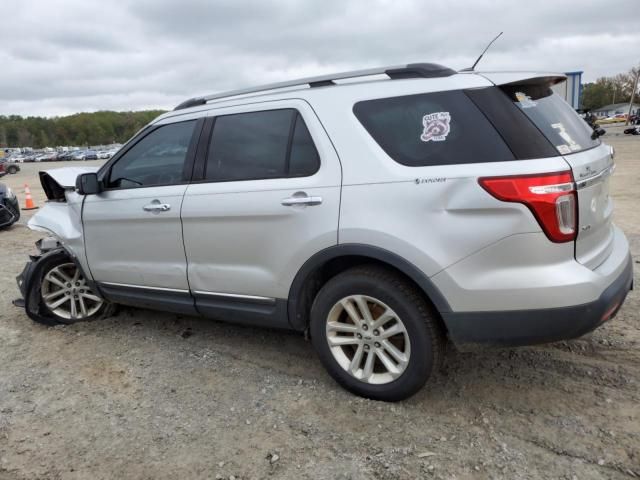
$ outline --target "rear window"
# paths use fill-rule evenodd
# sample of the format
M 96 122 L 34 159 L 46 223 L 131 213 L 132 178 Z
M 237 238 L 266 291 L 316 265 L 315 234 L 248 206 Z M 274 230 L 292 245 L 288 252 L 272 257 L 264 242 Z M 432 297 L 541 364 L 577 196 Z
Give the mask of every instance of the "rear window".
M 514 155 L 495 129 L 479 109 L 462 91 L 457 90 L 362 101 L 355 104 L 354 114 L 372 137 L 391 158 L 404 165 L 413 167 L 439 165 L 505 161 L 514 160 Z
M 592 139 L 593 131 L 561 97 L 553 92 L 546 84 L 536 84 L 532 85 L 506 85 L 500 87 L 523 113 L 533 122 L 560 154 L 566 155 L 586 150 L 599 145 L 600 141 L 597 137 Z

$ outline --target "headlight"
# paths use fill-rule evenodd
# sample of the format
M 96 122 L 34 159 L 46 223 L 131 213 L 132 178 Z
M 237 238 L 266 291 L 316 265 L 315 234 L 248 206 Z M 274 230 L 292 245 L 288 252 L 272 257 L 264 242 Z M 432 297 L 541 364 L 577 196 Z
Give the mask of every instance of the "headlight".
M 15 198 L 15 194 L 14 193 L 11 189 L 12 188 L 7 187 L 5 194 L 5 198 L 11 199 Z

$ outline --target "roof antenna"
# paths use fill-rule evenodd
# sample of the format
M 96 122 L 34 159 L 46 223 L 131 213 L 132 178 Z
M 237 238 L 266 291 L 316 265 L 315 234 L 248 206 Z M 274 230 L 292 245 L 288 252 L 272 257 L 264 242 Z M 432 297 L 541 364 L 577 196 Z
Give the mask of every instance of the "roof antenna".
M 476 66 L 482 58 L 483 56 L 491 46 L 503 33 L 504 32 L 500 32 L 495 38 L 493 38 L 482 52 L 480 55 L 471 67 L 464 69 L 460 71 L 474 71 L 474 70 Z

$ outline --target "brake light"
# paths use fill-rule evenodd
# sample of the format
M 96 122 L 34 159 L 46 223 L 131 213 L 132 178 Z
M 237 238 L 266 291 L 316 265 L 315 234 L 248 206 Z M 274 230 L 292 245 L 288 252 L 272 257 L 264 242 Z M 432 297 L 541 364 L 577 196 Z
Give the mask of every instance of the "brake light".
M 501 201 L 521 203 L 528 207 L 550 240 L 557 243 L 572 241 L 576 238 L 577 224 L 577 202 L 575 186 L 570 170 L 558 173 L 495 177 L 483 177 L 478 180 L 480 185 L 490 194 Z

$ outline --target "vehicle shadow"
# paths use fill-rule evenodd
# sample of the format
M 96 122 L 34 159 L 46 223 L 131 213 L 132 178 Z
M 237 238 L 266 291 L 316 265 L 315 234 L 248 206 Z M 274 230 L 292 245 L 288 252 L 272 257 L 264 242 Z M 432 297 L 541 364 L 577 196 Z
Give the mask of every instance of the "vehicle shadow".
M 483 349 L 468 353 L 457 351 L 451 344 L 447 345 L 442 365 L 436 368 L 432 379 L 422 391 L 403 403 L 416 406 L 452 398 L 473 398 L 475 402 L 495 402 L 497 392 L 504 391 L 527 398 L 532 388 L 542 392 L 556 391 L 565 394 L 569 391 L 579 391 L 586 383 L 595 386 L 629 389 L 629 380 L 615 362 L 603 361 L 601 357 L 606 348 L 588 336 L 572 341 L 532 347 Z M 133 341 L 153 341 L 164 351 L 172 352 L 179 351 L 195 357 L 222 356 L 229 362 L 252 369 L 257 368 L 266 374 L 283 375 L 293 380 L 317 381 L 323 389 L 343 392 L 324 370 L 310 342 L 300 333 L 232 324 L 204 318 L 184 316 L 121 306 L 115 316 L 89 324 L 81 323 L 66 327 L 75 331 L 85 330 L 105 338 L 115 335 L 112 339 L 116 343 L 127 337 Z M 344 392 L 345 398 L 351 398 L 350 394 Z

